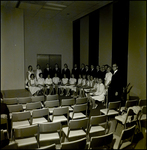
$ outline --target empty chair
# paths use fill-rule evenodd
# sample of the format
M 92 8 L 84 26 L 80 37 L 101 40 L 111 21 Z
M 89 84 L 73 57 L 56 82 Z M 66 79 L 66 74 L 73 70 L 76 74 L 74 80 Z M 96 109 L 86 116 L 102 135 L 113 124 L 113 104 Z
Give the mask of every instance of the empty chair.
M 106 115 L 108 115 L 108 117 L 111 116 L 115 116 L 119 114 L 120 113 L 121 101 L 118 101 L 114 102 L 109 102 L 108 108 L 102 109 L 100 109 L 100 113 Z
M 88 149 L 105 149 L 103 148 L 108 149 L 112 149 L 115 141 L 113 139 L 113 132 L 111 132 L 111 133 L 99 136 L 91 137 Z
M 48 122 L 49 118 L 49 113 L 47 108 L 42 108 L 44 109 L 33 110 L 32 113 L 32 123 L 30 124 L 36 124 L 46 122 Z
M 147 114 L 146 116 L 147 112 L 146 106 L 142 106 L 141 113 L 138 119 L 139 123 L 140 131 L 141 131 L 142 126 L 146 127 Z
M 113 149 L 122 149 L 132 144 L 133 137 L 135 132 L 135 129 L 136 125 L 133 126 L 127 129 L 122 130 L 121 135 L 120 136 L 114 135 L 114 139 L 116 139 L 115 143 L 114 144 Z
M 61 142 L 61 123 L 59 122 L 49 122 L 45 123 L 40 123 L 39 126 L 39 146 L 41 147 L 50 145 L 55 143 L 56 144 L 60 144 Z
M 106 129 L 108 125 L 107 116 L 105 115 L 100 115 L 98 116 L 92 116 L 90 117 L 90 121 L 89 125 L 88 134 L 89 138 L 93 137 L 94 136 L 98 136 L 106 133 Z
M 14 139 L 18 146 L 18 149 L 34 149 L 39 147 L 38 144 L 37 140 L 38 138 L 38 125 L 32 125 L 30 126 L 26 126 L 14 128 Z
M 145 99 L 140 99 L 139 102 L 139 104 L 137 105 L 141 106 L 139 107 L 146 106 L 146 102 L 147 100 Z
M 44 106 L 45 104 L 45 108 L 48 108 L 49 112 L 49 114 L 52 114 L 54 109 L 59 107 L 59 100 L 56 100 L 52 101 L 45 101 Z
M 61 107 L 68 106 L 69 107 L 69 111 L 73 111 L 73 108 L 70 106 L 73 106 L 75 103 L 75 99 L 73 98 L 69 99 L 62 99 L 61 102 Z
M 18 103 L 23 105 L 23 109 L 26 110 L 26 105 L 27 103 L 31 103 L 32 100 L 31 97 L 19 97 L 18 99 Z
M 128 112 L 122 115 L 115 116 L 115 118 L 117 121 L 116 128 L 117 126 L 117 124 L 120 123 L 123 125 L 124 125 L 125 130 L 127 128 L 127 124 L 135 123 L 136 124 L 137 123 L 140 111 L 139 110 L 137 114 L 135 114 L 132 107 L 129 107 L 127 111 Z
M 43 106 L 45 98 L 44 96 L 33 96 L 32 97 L 31 96 L 32 102 L 41 102 L 43 108 L 45 106 Z
M 121 107 L 120 111 L 122 112 L 123 110 L 126 111 L 127 111 L 128 108 L 133 106 L 137 106 L 138 104 L 138 100 L 130 100 L 132 101 L 127 100 L 124 107 Z
M 59 100 L 59 96 L 57 94 L 55 95 L 47 95 L 45 98 L 46 101 L 55 100 Z
M 53 114 L 49 116 L 50 120 L 53 122 L 68 122 L 69 120 L 69 111 L 68 107 L 64 107 L 62 108 L 61 106 L 60 108 L 56 108 L 53 110 Z
M 74 105 L 73 110 L 74 111 L 69 113 L 69 117 L 72 119 L 78 119 L 87 117 L 87 103 L 84 104 Z
M 69 142 L 67 142 L 61 143 L 61 149 L 85 149 L 86 145 L 86 136 L 85 138 L 81 138 L 81 139 Z
M 66 137 L 68 141 L 72 141 L 80 139 L 86 137 L 87 135 L 86 129 L 88 128 L 88 118 L 81 118 L 83 119 L 71 120 L 70 120 L 67 127 L 63 127 L 62 130 L 64 134 L 65 138 Z
M 41 109 L 42 107 L 42 106 L 41 102 L 35 102 L 33 103 L 27 103 L 26 106 L 26 110 L 31 112 L 31 116 L 32 115 L 32 111 L 35 109 Z
M 2 102 L 8 105 L 11 105 L 18 104 L 18 102 L 17 98 L 6 98 L 2 99 Z
M 23 106 L 21 104 L 17 104 L 15 105 L 8 105 L 9 112 L 10 116 L 10 120 L 12 117 L 12 112 L 22 112 L 23 110 Z

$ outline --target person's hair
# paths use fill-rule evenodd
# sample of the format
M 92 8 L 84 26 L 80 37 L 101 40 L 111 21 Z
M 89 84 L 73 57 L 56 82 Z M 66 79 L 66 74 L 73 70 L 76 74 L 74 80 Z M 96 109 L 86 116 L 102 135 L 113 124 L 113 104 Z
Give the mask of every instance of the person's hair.
M 30 73 L 30 79 L 32 75 L 34 78 L 35 76 L 35 74 L 33 72 L 31 75 Z
M 36 66 L 42 67 L 38 64 Z
M 40 76 L 44 74 L 43 73 L 39 73 L 39 77 L 42 77 Z
M 30 65 L 29 64 L 28 69 L 31 67 L 32 69 L 32 65 Z

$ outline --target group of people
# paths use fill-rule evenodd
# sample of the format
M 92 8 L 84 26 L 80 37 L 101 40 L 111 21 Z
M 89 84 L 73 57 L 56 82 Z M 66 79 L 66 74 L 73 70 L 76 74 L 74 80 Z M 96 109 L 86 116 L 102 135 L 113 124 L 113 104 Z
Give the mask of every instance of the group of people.
M 64 64 L 64 68 L 61 70 L 58 65 L 59 64 L 55 64 L 55 68 L 53 69 L 50 68 L 49 64 L 46 64 L 46 68 L 42 71 L 40 66 L 38 63 L 37 66 L 36 71 L 33 71 L 33 67 L 30 65 L 28 68 L 26 79 L 26 87 L 31 93 L 34 97 L 40 93 L 44 95 L 51 95 L 54 89 L 55 89 L 57 95 L 59 93 L 58 89 L 60 89 L 60 95 L 70 96 L 75 97 L 80 97 L 87 96 L 90 102 L 91 105 L 92 103 L 93 108 L 97 108 L 97 103 L 96 105 L 95 101 L 100 101 L 104 103 L 105 103 L 105 97 L 107 93 L 109 102 L 112 101 L 120 100 L 120 97 L 122 93 L 122 89 L 121 78 L 120 73 L 119 73 L 117 64 L 116 63 L 112 65 L 112 69 L 109 65 L 98 66 L 94 67 L 94 65 L 90 65 L 90 67 L 87 65 L 81 64 L 81 68 L 79 70 L 76 63 L 74 66 L 72 70 L 70 71 L 67 64 Z

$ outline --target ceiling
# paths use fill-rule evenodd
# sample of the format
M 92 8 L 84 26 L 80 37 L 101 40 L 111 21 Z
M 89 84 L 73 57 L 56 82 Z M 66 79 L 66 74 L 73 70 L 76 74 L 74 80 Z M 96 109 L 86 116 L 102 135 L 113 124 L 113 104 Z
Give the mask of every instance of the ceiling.
M 1 1 L 1 6 L 3 6 L 9 8 L 16 8 L 23 9 L 25 18 L 26 17 L 32 18 L 35 17 L 39 17 L 49 19 L 55 18 L 56 19 L 62 19 L 68 21 L 73 21 L 86 15 L 93 11 L 102 7 L 110 3 L 112 3 L 112 1 Z

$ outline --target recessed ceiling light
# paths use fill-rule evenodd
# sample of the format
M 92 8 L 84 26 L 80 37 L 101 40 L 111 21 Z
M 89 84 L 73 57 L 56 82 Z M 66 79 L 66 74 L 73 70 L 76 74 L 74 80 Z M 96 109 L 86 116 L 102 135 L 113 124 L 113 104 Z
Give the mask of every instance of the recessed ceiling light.
M 46 6 L 41 7 L 44 9 L 48 9 L 57 10 L 62 10 L 62 8 L 52 7 Z

